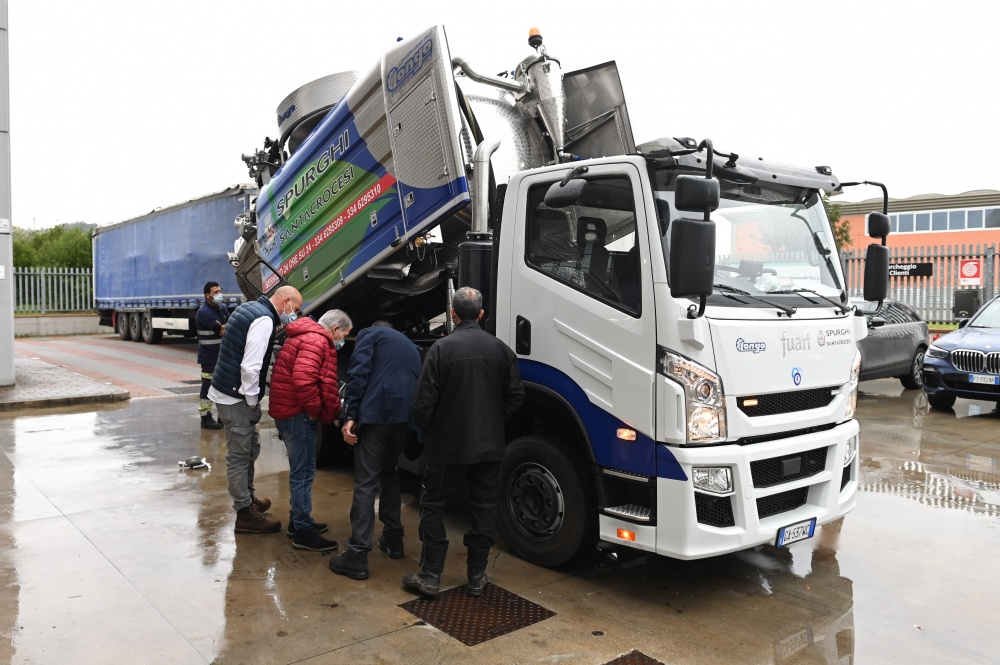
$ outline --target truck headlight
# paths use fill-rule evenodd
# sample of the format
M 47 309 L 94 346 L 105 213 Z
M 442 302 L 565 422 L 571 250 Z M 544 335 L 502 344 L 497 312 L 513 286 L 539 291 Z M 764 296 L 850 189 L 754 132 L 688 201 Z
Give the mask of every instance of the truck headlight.
M 703 366 L 691 360 L 662 348 L 658 349 L 658 367 L 661 374 L 681 385 L 685 395 L 687 422 L 687 443 L 702 444 L 724 441 L 727 435 L 724 394 L 720 377 Z
M 861 356 L 860 351 L 856 351 L 852 367 L 850 381 L 848 385 L 849 392 L 848 401 L 846 412 L 846 418 L 853 418 L 856 410 L 858 395 L 858 389 L 861 366 Z
M 727 494 L 733 491 L 732 472 L 729 467 L 694 467 L 692 470 L 692 478 L 694 487 L 700 490 L 716 494 Z
M 948 351 L 934 345 L 930 345 L 926 353 L 927 356 L 935 358 L 944 359 L 948 358 Z

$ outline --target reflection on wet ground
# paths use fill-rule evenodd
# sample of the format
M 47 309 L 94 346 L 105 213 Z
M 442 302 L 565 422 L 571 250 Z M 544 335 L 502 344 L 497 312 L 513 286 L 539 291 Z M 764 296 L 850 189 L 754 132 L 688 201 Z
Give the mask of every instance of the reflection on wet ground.
M 141 663 L 442 663 L 605 663 L 634 649 L 664 663 L 994 662 L 998 646 L 995 583 L 998 578 L 1000 421 L 989 404 L 959 401 L 954 412 L 928 411 L 921 395 L 883 380 L 863 384 L 859 412 L 863 430 L 858 508 L 843 520 L 820 528 L 815 538 L 784 548 L 762 547 L 714 559 L 685 562 L 629 551 L 597 554 L 558 570 L 541 569 L 495 548 L 491 581 L 556 613 L 551 618 L 469 648 L 398 607 L 414 597 L 401 588 L 400 577 L 418 566 L 418 479 L 408 476 L 404 489 L 407 557 L 392 561 L 376 550 L 370 557 L 371 579 L 359 583 L 329 573 L 326 555 L 293 550 L 284 534 L 235 536 L 225 474 L 225 441 L 219 432 L 200 431 L 189 397 L 144 399 L 107 407 L 14 413 L 0 417 L 0 627 L 0 658 L 12 662 Z M 330 536 L 343 543 L 347 535 L 352 480 L 348 469 L 320 469 L 314 488 L 314 517 L 331 524 Z M 287 524 L 287 462 L 283 446 L 265 420 L 257 476 L 258 494 L 272 498 L 272 514 Z M 449 587 L 463 583 L 465 510 L 459 504 L 448 522 L 453 545 L 442 584 Z M 181 470 L 177 462 L 193 455 L 206 457 L 212 470 Z

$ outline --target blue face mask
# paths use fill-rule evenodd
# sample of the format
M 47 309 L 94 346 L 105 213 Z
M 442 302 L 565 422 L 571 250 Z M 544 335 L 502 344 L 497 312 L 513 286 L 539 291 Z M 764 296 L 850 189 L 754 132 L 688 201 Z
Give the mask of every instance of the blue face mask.
M 224 297 L 222 293 L 212 296 L 212 300 L 217 304 L 222 304 L 224 301 Z
M 281 314 L 279 318 L 281 323 L 287 325 L 291 323 L 297 319 L 297 315 L 293 312 L 294 313 L 287 314 L 285 313 Z
M 344 345 L 345 344 L 345 340 L 341 339 L 343 340 L 336 341 L 335 340 L 334 345 L 337 350 L 341 349 Z

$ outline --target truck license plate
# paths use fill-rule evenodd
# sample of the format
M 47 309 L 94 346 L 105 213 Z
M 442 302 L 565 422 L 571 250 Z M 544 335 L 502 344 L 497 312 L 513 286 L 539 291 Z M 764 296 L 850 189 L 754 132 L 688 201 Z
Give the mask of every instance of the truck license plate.
M 776 542 L 776 546 L 780 547 L 785 545 L 812 537 L 814 534 L 816 523 L 816 517 L 812 519 L 797 523 L 781 528 L 778 532 Z
M 974 384 L 1000 385 L 1000 377 L 991 375 L 969 374 L 969 381 Z

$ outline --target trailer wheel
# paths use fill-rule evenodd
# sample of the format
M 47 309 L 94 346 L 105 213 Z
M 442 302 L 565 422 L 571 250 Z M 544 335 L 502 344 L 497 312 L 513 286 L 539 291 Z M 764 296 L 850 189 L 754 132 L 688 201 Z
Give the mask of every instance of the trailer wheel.
M 115 311 L 116 321 L 116 326 L 118 334 L 121 340 L 127 341 L 131 339 L 129 321 L 130 317 L 128 313 L 119 311 Z
M 147 313 L 143 313 L 141 316 L 141 321 L 142 341 L 148 344 L 156 344 L 160 343 L 162 339 L 163 331 L 154 329 L 152 325 L 151 315 Z
M 576 556 L 596 532 L 596 511 L 592 485 L 583 464 L 577 463 L 560 442 L 538 436 L 524 436 L 508 444 L 502 463 L 501 495 L 498 507 L 498 527 L 505 540 L 518 556 L 532 563 L 548 567 L 561 565 Z
M 129 331 L 130 339 L 135 342 L 140 342 L 142 337 L 141 324 L 141 314 L 137 312 L 132 312 L 128 314 L 129 320 Z

